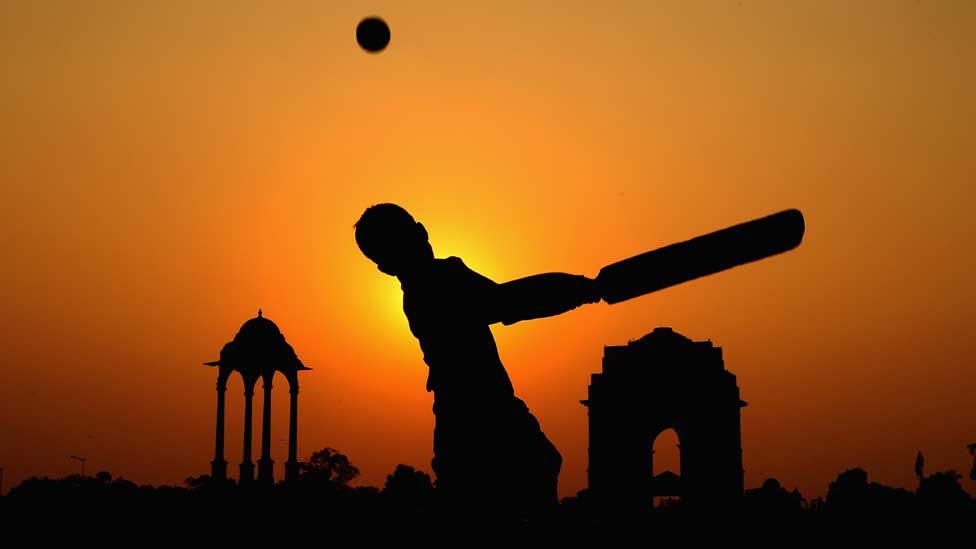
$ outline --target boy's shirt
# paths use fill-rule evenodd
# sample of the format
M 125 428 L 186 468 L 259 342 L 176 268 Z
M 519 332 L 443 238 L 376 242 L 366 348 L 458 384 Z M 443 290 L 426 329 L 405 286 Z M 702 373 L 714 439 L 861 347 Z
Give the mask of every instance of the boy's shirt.
M 418 339 L 428 368 L 427 390 L 434 392 L 434 456 L 431 463 L 439 490 L 456 491 L 484 501 L 509 501 L 510 497 L 524 504 L 554 505 L 557 500 L 556 484 L 562 461 L 559 452 L 547 438 L 523 401 L 516 397 L 510 380 L 500 360 L 490 324 L 499 321 L 508 324 L 518 321 L 498 284 L 470 269 L 457 257 L 434 260 L 429 268 L 402 282 L 404 309 L 412 332 Z M 507 459 L 501 459 L 494 452 L 504 447 Z
M 427 390 L 435 393 L 435 408 L 473 406 L 501 400 L 508 400 L 514 397 L 513 387 L 500 359 L 489 324 L 499 320 L 498 284 L 468 268 L 459 257 L 450 257 L 445 259 L 435 259 L 428 269 L 402 282 L 403 306 L 411 331 L 419 341 L 425 363 L 429 366 Z

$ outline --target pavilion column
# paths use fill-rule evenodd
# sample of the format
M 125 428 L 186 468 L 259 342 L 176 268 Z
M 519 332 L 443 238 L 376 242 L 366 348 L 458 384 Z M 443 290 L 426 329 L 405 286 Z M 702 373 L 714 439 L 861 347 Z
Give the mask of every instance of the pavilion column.
M 251 483 L 254 479 L 254 465 L 251 458 L 252 443 L 253 387 L 256 380 L 245 380 L 245 404 L 244 425 L 243 448 L 243 459 L 240 465 L 240 472 L 239 483 L 244 484 Z
M 297 445 L 297 426 L 298 398 L 299 388 L 297 380 L 297 375 L 295 378 L 290 380 L 290 404 L 289 427 L 288 454 L 288 459 L 285 466 L 285 481 L 291 481 L 297 480 L 298 476 Z
M 217 392 L 217 406 L 215 442 L 215 456 L 212 462 L 211 477 L 214 480 L 226 480 L 226 473 L 227 463 L 224 458 L 224 439 L 225 417 L 225 397 L 227 376 L 222 373 L 218 377 L 216 388 Z
M 272 379 L 269 377 L 265 377 L 263 386 L 264 392 L 264 399 L 262 425 L 262 452 L 258 464 L 258 481 L 263 484 L 273 484 L 273 461 L 271 458 L 271 433 Z

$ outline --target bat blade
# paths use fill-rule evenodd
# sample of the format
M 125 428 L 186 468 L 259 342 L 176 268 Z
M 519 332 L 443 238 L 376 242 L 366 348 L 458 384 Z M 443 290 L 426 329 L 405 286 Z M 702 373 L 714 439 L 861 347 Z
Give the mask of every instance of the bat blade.
M 805 229 L 804 217 L 799 210 L 791 209 L 767 216 L 654 250 L 605 266 L 596 277 L 603 299 L 608 303 L 616 303 L 791 250 L 801 243 Z

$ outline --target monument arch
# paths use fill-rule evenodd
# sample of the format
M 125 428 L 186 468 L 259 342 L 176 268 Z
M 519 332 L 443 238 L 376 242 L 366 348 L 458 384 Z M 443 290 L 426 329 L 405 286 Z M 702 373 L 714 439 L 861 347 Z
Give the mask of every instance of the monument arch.
M 589 456 L 588 483 L 591 496 L 605 505 L 639 508 L 648 507 L 654 496 L 680 496 L 687 505 L 706 506 L 728 502 L 742 496 L 743 488 L 740 411 L 746 404 L 740 397 L 735 375 L 725 369 L 721 349 L 709 341 L 695 342 L 667 328 L 659 328 L 627 345 L 605 347 L 602 372 L 592 375 L 588 399 L 581 402 L 589 409 Z M 674 429 L 680 442 L 680 474 L 655 475 L 653 453 L 654 440 L 666 429 Z

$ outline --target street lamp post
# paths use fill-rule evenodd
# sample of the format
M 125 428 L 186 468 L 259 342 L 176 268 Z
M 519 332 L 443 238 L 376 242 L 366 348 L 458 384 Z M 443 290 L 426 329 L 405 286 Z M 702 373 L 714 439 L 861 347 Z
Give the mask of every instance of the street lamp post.
M 72 455 L 71 454 L 70 458 L 79 461 L 81 464 L 81 476 L 84 477 L 85 475 L 85 463 L 87 459 L 86 457 L 80 457 Z

